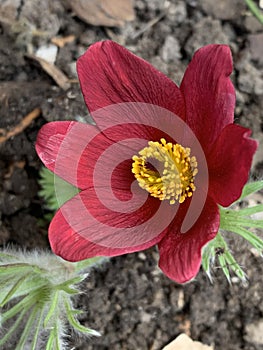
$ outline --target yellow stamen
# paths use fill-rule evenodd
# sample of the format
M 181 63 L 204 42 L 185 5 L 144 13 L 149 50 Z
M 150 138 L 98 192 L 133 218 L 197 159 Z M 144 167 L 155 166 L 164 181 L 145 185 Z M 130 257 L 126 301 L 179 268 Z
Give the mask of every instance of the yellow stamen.
M 169 200 L 170 204 L 173 204 L 177 201 L 182 204 L 185 200 L 185 199 L 192 196 L 195 189 L 194 181 L 195 177 L 198 172 L 196 159 L 194 156 L 190 157 L 190 148 L 186 148 L 178 144 L 167 143 L 163 137 L 159 142 L 148 141 L 148 146 L 141 150 L 138 155 L 133 156 L 132 172 L 137 180 L 140 187 L 148 191 L 151 196 L 158 198 L 161 200 Z

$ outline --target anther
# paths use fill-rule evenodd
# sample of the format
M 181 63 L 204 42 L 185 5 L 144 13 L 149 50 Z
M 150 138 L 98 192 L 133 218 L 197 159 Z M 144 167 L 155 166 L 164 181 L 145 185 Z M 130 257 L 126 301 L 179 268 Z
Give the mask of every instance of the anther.
M 138 152 L 139 156 L 136 155 L 132 157 L 133 163 L 132 168 L 132 172 L 137 180 L 140 187 L 148 191 L 152 196 L 161 200 L 169 200 L 170 204 L 174 204 L 176 200 L 182 203 L 188 198 L 192 196 L 195 189 L 194 180 L 197 173 L 198 173 L 196 157 L 190 157 L 191 152 L 190 148 L 185 148 L 179 144 L 167 143 L 163 137 L 159 142 L 150 141 L 147 147 Z M 154 158 L 159 165 L 149 166 Z

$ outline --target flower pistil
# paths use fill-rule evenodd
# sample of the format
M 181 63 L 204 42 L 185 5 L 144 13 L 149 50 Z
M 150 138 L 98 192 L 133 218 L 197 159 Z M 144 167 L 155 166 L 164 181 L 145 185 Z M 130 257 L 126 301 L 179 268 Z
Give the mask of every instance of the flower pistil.
M 182 204 L 185 200 L 185 199 L 192 196 L 195 189 L 194 180 L 197 173 L 198 173 L 196 157 L 190 156 L 191 150 L 178 144 L 167 143 L 163 137 L 159 142 L 149 141 L 148 146 L 139 151 L 139 156 L 136 155 L 132 157 L 133 162 L 132 167 L 132 171 L 136 178 L 140 187 L 148 191 L 150 195 L 161 200 L 169 200 L 170 204 L 173 204 L 177 201 Z

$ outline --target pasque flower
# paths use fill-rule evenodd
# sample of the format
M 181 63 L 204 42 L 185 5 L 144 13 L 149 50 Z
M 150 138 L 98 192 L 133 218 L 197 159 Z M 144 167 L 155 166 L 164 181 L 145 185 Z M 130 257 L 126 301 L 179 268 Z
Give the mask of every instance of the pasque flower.
M 218 205 L 228 206 L 238 199 L 247 180 L 253 156 L 257 147 L 257 142 L 249 138 L 251 131 L 233 123 L 235 100 L 235 91 L 229 77 L 232 71 L 232 59 L 229 47 L 224 45 L 208 45 L 198 50 L 186 70 L 180 87 L 148 63 L 111 40 L 93 44 L 77 62 L 77 68 L 84 99 L 96 125 L 89 125 L 76 122 L 54 122 L 44 125 L 37 136 L 36 151 L 47 168 L 80 189 L 80 193 L 64 204 L 56 214 L 50 225 L 49 238 L 52 249 L 58 255 L 69 261 L 77 261 L 96 256 L 114 256 L 145 249 L 158 243 L 160 257 L 159 266 L 168 277 L 181 284 L 195 277 L 200 267 L 202 247 L 216 235 L 219 228 L 220 218 Z M 199 215 L 183 230 L 183 223 L 194 201 Z

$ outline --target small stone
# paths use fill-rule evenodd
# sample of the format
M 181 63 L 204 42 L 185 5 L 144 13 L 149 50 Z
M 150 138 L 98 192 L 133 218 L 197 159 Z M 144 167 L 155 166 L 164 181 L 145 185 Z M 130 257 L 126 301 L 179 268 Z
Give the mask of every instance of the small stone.
M 243 106 L 247 101 L 247 95 L 246 95 L 242 93 L 238 90 L 236 90 L 236 100 L 237 106 Z
M 260 22 L 258 21 L 256 17 L 249 13 L 250 14 L 246 16 L 244 21 L 245 29 L 250 33 L 254 33 L 258 32 L 262 30 L 262 26 Z
M 245 335 L 245 340 L 250 343 L 263 345 L 263 319 L 260 319 L 259 321 L 249 324 L 245 327 L 246 337 Z
M 148 2 L 147 3 L 148 7 L 150 11 L 156 11 L 160 10 L 160 1 L 158 0 L 152 0 Z
M 254 89 L 255 95 L 261 96 L 262 94 L 263 96 L 263 83 L 262 74 L 261 76 L 257 76 L 257 78 L 255 80 L 255 85 Z
M 214 20 L 210 17 L 206 17 L 199 21 L 193 28 L 193 34 L 187 42 L 185 46 L 185 49 L 189 56 L 192 57 L 194 51 L 201 47 L 212 43 L 223 44 L 229 44 L 229 39 L 223 31 L 223 28 L 219 20 Z
M 69 69 L 71 73 L 71 76 L 77 79 L 78 77 L 76 66 L 76 62 L 72 61 L 74 62 L 69 63 Z
M 253 247 L 249 249 L 250 251 L 253 255 L 254 256 L 257 258 L 260 258 L 261 256 L 261 254 L 259 250 Z M 253 219 L 259 220 L 256 218 L 255 217 L 255 213 L 253 216 Z M 262 305 L 263 307 L 263 303 L 261 303 L 261 304 L 260 306 L 259 304 L 259 308 L 261 308 L 261 305 Z M 260 218 L 262 221 L 263 216 L 262 218 Z
M 185 305 L 185 302 L 184 293 L 182 289 L 174 289 L 171 291 L 170 298 L 170 302 L 173 307 L 177 309 L 175 310 L 181 311 Z
M 38 30 L 44 33 L 46 37 L 50 38 L 58 34 L 60 27 L 60 21 L 57 14 L 59 11 L 63 11 L 63 5 L 57 1 L 52 2 L 37 0 L 26 0 L 23 4 L 20 14 L 20 20 L 24 19 L 30 23 L 34 23 Z M 41 38 L 41 36 L 38 37 Z
M 164 44 L 161 50 L 161 57 L 165 63 L 176 61 L 181 59 L 180 45 L 178 41 L 174 36 L 170 35 L 166 37 Z
M 233 46 L 233 45 L 236 41 L 236 34 L 232 25 L 228 22 L 226 22 L 223 26 L 223 30 L 225 35 L 228 37 L 231 42 L 231 46 Z M 238 49 L 237 50 L 238 52 Z
M 16 20 L 20 6 L 21 6 L 21 0 L 5 0 L 7 1 L 2 1 L 0 5 L 0 17 L 5 18 L 11 20 Z
M 154 296 L 154 299 L 152 303 L 152 306 L 161 308 L 162 306 L 163 308 L 165 296 L 163 290 L 160 289 L 159 292 L 158 290 Z
M 237 284 L 241 281 L 240 280 L 237 276 L 233 276 L 232 278 L 231 276 L 231 281 L 233 284 Z
M 180 24 L 184 22 L 187 16 L 187 14 L 186 3 L 183 1 L 179 1 L 175 4 L 171 4 L 168 10 L 167 17 L 173 24 L 173 26 L 179 25 Z
M 185 334 L 180 334 L 176 339 L 163 348 L 163 350 L 208 350 L 213 350 L 213 348 L 209 346 L 193 340 Z
M 259 33 L 257 34 L 253 34 L 249 35 L 248 39 L 249 41 L 249 48 L 251 56 L 251 59 L 257 62 L 261 66 L 263 66 L 263 33 Z
M 15 213 L 19 210 L 23 208 L 28 207 L 29 203 L 29 201 L 27 200 L 23 200 L 21 196 L 17 196 L 13 194 L 9 193 L 6 193 L 0 200 L 0 208 L 1 212 L 5 215 L 11 215 Z
M 146 260 L 146 256 L 143 252 L 139 252 L 141 253 L 138 253 L 138 256 L 140 260 L 145 261 Z
M 240 17 L 245 9 L 245 2 L 241 0 L 226 0 L 214 1 L 208 0 L 204 0 L 200 2 L 203 9 L 207 14 L 221 20 L 234 20 L 238 17 Z
M 85 46 L 85 48 L 83 48 L 84 52 L 80 53 L 78 53 L 79 55 L 85 52 L 86 48 L 86 47 L 90 45 L 96 41 L 97 41 L 97 33 L 93 30 L 95 29 L 87 29 L 81 34 L 79 39 L 81 44 Z
M 261 95 L 263 94 L 263 84 L 262 73 L 258 70 L 250 63 L 248 61 L 244 61 L 244 63 L 242 63 L 238 78 L 238 83 L 240 91 L 250 94 Z
M 49 44 L 47 45 L 42 45 L 41 48 L 40 46 L 36 52 L 36 56 L 52 64 L 54 64 L 56 60 L 58 49 L 57 45 Z
M 153 317 L 153 315 L 143 311 L 142 313 L 141 311 L 141 317 L 140 315 L 141 321 L 141 322 L 146 323 L 150 323 Z

